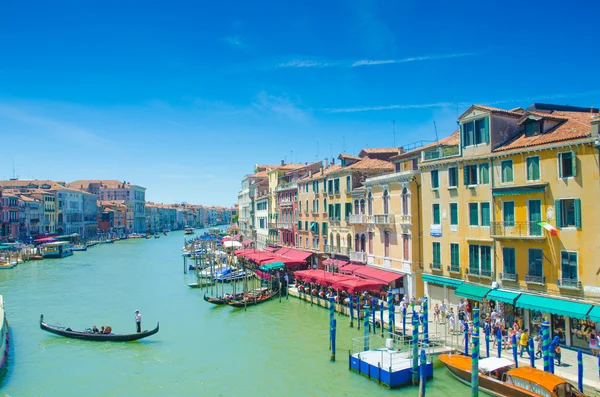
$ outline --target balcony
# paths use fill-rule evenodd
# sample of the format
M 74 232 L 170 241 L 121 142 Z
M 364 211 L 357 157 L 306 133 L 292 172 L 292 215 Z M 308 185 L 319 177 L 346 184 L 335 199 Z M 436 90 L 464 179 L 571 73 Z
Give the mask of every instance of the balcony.
M 507 273 L 500 273 L 499 276 L 500 280 L 504 281 L 517 282 L 518 280 L 518 276 L 517 274 Z
M 277 225 L 279 229 L 293 230 L 293 224 L 289 222 L 278 222 Z
M 544 239 L 545 237 L 543 233 L 542 228 L 537 222 L 519 221 L 514 222 L 492 222 L 491 224 L 490 233 L 491 237 L 497 238 L 516 239 Z
M 349 217 L 349 221 L 348 219 L 349 224 L 362 224 L 367 223 L 366 220 L 366 216 L 363 214 L 350 214 Z
M 341 224 L 341 220 L 339 219 L 331 219 L 329 220 L 330 226 L 336 227 L 339 227 Z
M 283 199 L 279 201 L 279 206 L 282 208 L 287 208 L 292 207 L 293 203 L 292 200 L 288 199 Z
M 546 280 L 544 276 L 538 276 L 526 275 L 524 279 L 525 283 L 529 284 L 538 285 L 544 286 L 546 284 Z
M 397 215 L 396 217 L 397 222 L 404 225 L 410 225 L 411 223 L 412 218 L 411 215 Z
M 441 263 L 430 263 L 430 269 L 434 271 L 442 271 L 442 267 Z
M 386 214 L 384 215 L 374 215 L 374 223 L 378 225 L 389 225 L 394 223 L 395 221 L 395 216 L 392 214 Z
M 269 222 L 268 224 L 268 228 L 274 230 L 278 229 L 277 223 L 273 222 Z
M 288 182 L 286 183 L 280 183 L 275 190 L 278 192 L 281 191 L 293 189 L 297 189 L 297 183 L 295 182 Z
M 350 260 L 355 262 L 366 263 L 367 261 L 367 256 L 366 252 L 359 252 L 353 251 L 351 252 L 350 253 Z
M 387 257 L 383 259 L 383 267 L 387 268 L 391 268 L 391 258 Z
M 557 286 L 562 289 L 579 290 L 581 290 L 582 286 L 581 282 L 575 279 L 570 279 L 562 278 L 557 280 Z
M 477 268 L 467 268 L 466 270 L 466 274 L 470 276 L 479 276 L 480 274 L 480 270 Z
M 324 251 L 327 253 L 332 254 L 336 254 L 340 255 L 349 256 L 350 252 L 349 248 L 345 247 L 340 247 L 330 246 L 328 245 L 324 247 Z
M 277 238 L 273 237 L 268 237 L 266 240 L 266 244 L 275 246 L 279 245 L 278 240 Z
M 456 156 L 460 154 L 460 149 L 458 145 L 451 146 L 439 146 L 430 150 L 426 150 L 422 152 L 422 161 L 429 161 L 451 157 Z
M 446 267 L 448 268 L 447 269 L 448 273 L 460 275 L 461 274 L 461 270 L 460 266 L 454 266 L 450 265 Z
M 490 269 L 481 269 L 480 272 L 480 277 L 488 278 L 492 279 L 494 276 L 494 274 L 492 270 Z

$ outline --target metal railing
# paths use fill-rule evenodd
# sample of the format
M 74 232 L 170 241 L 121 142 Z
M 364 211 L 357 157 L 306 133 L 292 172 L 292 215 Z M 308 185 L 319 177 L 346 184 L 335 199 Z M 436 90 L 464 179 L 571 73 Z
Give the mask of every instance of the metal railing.
M 366 263 L 367 261 L 367 256 L 366 252 L 361 252 L 351 251 L 350 254 L 350 260 L 353 261 L 357 262 Z
M 492 278 L 493 278 L 494 274 L 492 270 L 490 269 L 481 269 L 480 274 L 481 277 Z
M 350 255 L 350 249 L 346 247 L 339 247 L 328 245 L 324 247 L 324 251 L 327 253 L 348 256 Z
M 446 267 L 448 268 L 447 269 L 448 273 L 452 273 L 459 274 L 461 273 L 461 269 L 460 266 L 454 266 L 450 265 Z
M 515 272 L 515 274 L 511 273 L 500 273 L 499 276 L 500 280 L 505 281 L 517 282 L 518 280 L 518 276 Z
M 576 279 L 571 279 L 561 278 L 557 280 L 557 285 L 559 288 L 568 289 L 580 290 L 582 287 L 581 281 L 579 281 Z
M 394 214 L 381 214 L 379 215 L 374 215 L 374 223 L 380 225 L 385 225 L 390 224 L 395 222 L 395 219 Z
M 430 263 L 430 269 L 438 271 L 442 271 L 442 267 L 441 263 Z
M 460 149 L 458 145 L 452 146 L 440 146 L 431 150 L 427 150 L 423 151 L 422 157 L 422 161 L 427 161 L 449 157 L 458 155 L 460 153 Z
M 397 215 L 397 219 L 399 223 L 404 224 L 410 224 L 412 219 L 411 215 Z
M 525 275 L 524 281 L 529 284 L 544 285 L 546 284 L 546 278 L 543 276 L 539 276 Z
M 541 225 L 540 227 L 537 222 L 521 221 L 513 221 L 505 222 L 502 221 L 498 222 L 491 222 L 490 235 L 497 238 L 544 238 Z

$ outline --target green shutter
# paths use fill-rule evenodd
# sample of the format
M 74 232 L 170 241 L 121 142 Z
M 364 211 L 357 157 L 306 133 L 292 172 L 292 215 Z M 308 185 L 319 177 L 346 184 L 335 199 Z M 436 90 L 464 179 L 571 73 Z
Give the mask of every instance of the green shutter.
M 561 200 L 555 200 L 555 212 L 556 226 L 557 228 L 561 228 L 563 227 L 562 218 L 562 204 Z
M 581 207 L 580 200 L 581 199 L 578 198 L 574 199 L 574 213 L 575 221 L 575 225 L 579 230 L 581 227 Z
M 489 134 L 489 117 L 487 117 L 484 119 L 485 129 L 485 133 L 484 131 L 485 138 L 485 142 L 488 143 L 489 143 L 490 139 Z
M 327 231 L 327 224 L 328 223 L 324 222 L 322 224 L 322 231 L 323 235 L 325 235 L 326 237 Z
M 490 226 L 490 208 L 489 203 L 481 203 L 481 226 Z
M 464 129 L 462 123 L 460 126 L 460 132 L 462 144 L 463 149 L 465 146 L 466 148 L 466 141 Z
M 302 221 L 298 221 L 298 230 L 301 231 L 302 229 Z
M 576 153 L 573 151 L 571 151 L 571 155 L 572 163 L 571 168 L 572 166 L 572 175 L 574 178 L 577 174 L 576 159 Z
M 464 180 L 464 184 L 465 186 L 469 185 L 468 171 L 468 167 L 470 166 L 464 165 L 463 170 Z

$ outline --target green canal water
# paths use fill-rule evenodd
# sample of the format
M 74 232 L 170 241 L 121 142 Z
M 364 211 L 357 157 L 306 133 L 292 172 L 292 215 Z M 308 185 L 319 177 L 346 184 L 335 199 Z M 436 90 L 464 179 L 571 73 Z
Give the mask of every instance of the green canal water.
M 186 287 L 196 276 L 183 274 L 181 252 L 184 236 L 182 232 L 173 232 L 158 239 L 129 240 L 94 247 L 64 259 L 24 263 L 13 269 L 0 272 L 0 292 L 4 297 L 12 343 L 6 368 L 0 374 L 0 395 L 19 397 L 46 396 L 251 396 L 294 396 L 419 395 L 416 387 L 389 390 L 366 378 L 348 370 L 348 353 L 352 340 L 363 332 L 349 327 L 348 317 L 338 317 L 338 354 L 335 364 L 329 361 L 328 311 L 290 297 L 282 302 L 275 300 L 247 310 L 215 306 L 202 301 L 203 291 Z M 39 330 L 39 317 L 42 312 L 47 322 L 79 329 L 93 326 L 110 325 L 116 333 L 135 332 L 134 312 L 137 308 L 143 314 L 143 329 L 153 328 L 160 321 L 160 333 L 144 340 L 130 343 L 100 343 L 69 340 Z M 451 378 L 446 369 L 438 368 L 427 390 L 427 396 L 467 395 L 469 389 Z

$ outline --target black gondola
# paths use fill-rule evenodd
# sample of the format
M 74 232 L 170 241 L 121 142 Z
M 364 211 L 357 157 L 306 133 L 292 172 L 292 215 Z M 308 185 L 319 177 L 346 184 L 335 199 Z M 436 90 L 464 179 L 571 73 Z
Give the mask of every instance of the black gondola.
M 205 294 L 203 298 L 206 302 L 211 303 L 217 305 L 222 305 L 235 300 L 244 298 L 243 297 L 243 293 L 241 293 L 234 296 L 232 295 L 226 295 L 226 297 L 214 298 L 210 297 Z
M 76 331 L 69 328 L 49 325 L 44 322 L 44 315 L 42 314 L 40 318 L 40 328 L 45 331 L 58 335 L 70 338 L 93 341 L 102 341 L 125 342 L 138 340 L 158 333 L 159 329 L 159 322 L 153 330 L 146 330 L 139 333 L 127 334 L 113 334 L 115 333 L 106 334 L 94 333 L 90 331 Z
M 259 297 L 255 297 L 249 296 L 243 299 L 231 301 L 226 302 L 229 305 L 238 308 L 242 308 L 248 306 L 256 305 L 270 300 L 276 296 L 277 292 L 271 292 L 271 293 Z

